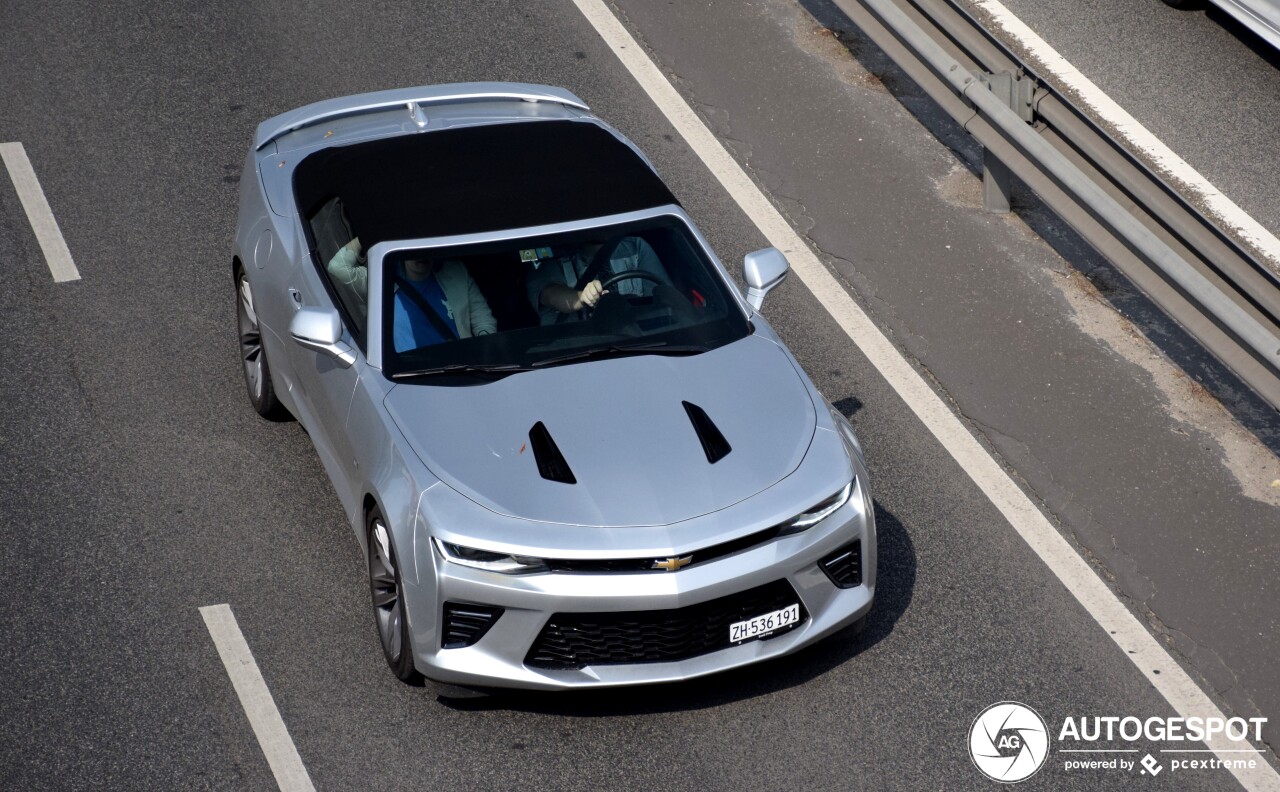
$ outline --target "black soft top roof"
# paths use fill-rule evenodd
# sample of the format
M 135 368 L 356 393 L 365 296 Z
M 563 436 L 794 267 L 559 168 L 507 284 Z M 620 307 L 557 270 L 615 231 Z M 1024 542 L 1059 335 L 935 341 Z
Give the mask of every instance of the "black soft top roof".
M 638 154 L 608 131 L 590 122 L 554 120 L 517 122 L 439 130 L 321 150 L 306 157 L 295 170 L 294 183 L 297 200 L 306 218 L 334 196 L 342 200 L 352 228 L 366 249 L 381 241 L 465 234 L 564 222 L 639 210 L 677 202 L 659 178 Z

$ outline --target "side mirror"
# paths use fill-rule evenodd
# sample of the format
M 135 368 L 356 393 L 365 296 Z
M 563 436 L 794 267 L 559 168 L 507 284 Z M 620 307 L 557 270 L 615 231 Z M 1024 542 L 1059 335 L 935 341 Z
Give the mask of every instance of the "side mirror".
M 295 342 L 306 348 L 327 354 L 343 367 L 348 367 L 355 363 L 355 351 L 342 340 L 342 326 L 340 318 L 336 310 L 319 308 L 301 308 L 294 315 L 290 325 L 290 333 Z
M 784 280 L 789 271 L 789 264 L 783 253 L 776 248 L 768 247 L 745 255 L 743 267 L 744 279 L 747 285 L 747 300 L 756 311 L 760 310 L 765 295 Z

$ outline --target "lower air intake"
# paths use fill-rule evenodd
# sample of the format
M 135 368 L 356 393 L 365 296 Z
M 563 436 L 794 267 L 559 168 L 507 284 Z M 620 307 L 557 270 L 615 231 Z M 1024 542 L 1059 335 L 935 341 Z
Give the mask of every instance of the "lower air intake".
M 862 563 L 860 541 L 856 541 L 831 554 L 819 562 L 820 567 L 838 588 L 854 588 L 862 583 Z
M 445 602 L 443 610 L 443 617 L 441 634 L 442 648 L 449 649 L 468 647 L 478 642 L 502 614 L 504 609 L 495 607 L 451 602 Z
M 525 664 L 534 667 L 556 669 L 573 669 L 594 665 L 676 661 L 730 647 L 730 625 L 785 608 L 794 604 L 800 604 L 800 619 L 760 638 L 769 639 L 790 631 L 807 620 L 807 613 L 797 594 L 786 580 L 780 581 L 706 602 L 676 609 L 626 612 L 582 613 L 556 613 L 550 618 L 525 658 Z

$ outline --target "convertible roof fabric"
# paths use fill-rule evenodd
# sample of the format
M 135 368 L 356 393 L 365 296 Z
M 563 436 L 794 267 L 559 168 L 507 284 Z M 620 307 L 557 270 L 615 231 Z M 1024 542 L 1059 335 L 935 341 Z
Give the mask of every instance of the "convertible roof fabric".
M 366 248 L 383 241 L 458 235 L 573 221 L 678 203 L 661 180 L 638 154 L 608 131 L 590 122 L 553 120 L 515 122 L 432 131 L 326 149 L 308 155 L 294 173 L 296 197 L 307 218 L 335 195 L 342 201 L 353 229 Z

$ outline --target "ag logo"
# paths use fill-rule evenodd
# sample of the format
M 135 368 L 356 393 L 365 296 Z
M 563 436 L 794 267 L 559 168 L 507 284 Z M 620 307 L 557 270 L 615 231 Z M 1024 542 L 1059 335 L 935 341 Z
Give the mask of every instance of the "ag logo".
M 969 734 L 969 752 L 976 767 L 989 778 L 1004 783 L 1015 783 L 1034 775 L 1044 764 L 1048 756 L 1049 738 L 1046 723 L 1033 709 L 1016 702 L 1000 702 L 985 709 L 974 721 Z

